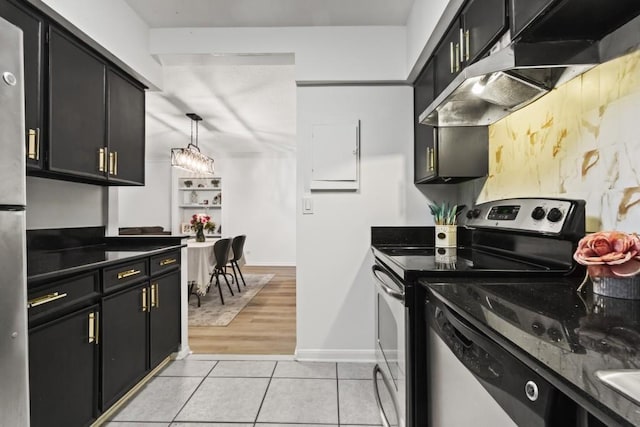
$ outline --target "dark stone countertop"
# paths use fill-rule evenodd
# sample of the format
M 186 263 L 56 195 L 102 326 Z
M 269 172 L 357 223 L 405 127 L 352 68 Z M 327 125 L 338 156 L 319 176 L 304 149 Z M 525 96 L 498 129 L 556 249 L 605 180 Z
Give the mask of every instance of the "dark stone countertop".
M 103 244 L 82 247 L 51 249 L 29 250 L 27 254 L 27 280 L 29 289 L 37 287 L 44 282 L 48 282 L 67 275 L 79 273 L 89 270 L 138 258 L 150 256 L 171 250 L 180 248 L 185 245 L 180 242 L 180 238 L 166 239 L 161 236 L 137 239 L 133 237 L 105 239 Z
M 604 297 L 588 292 L 578 295 L 575 280 L 563 279 L 496 280 L 475 278 L 462 281 L 454 279 L 436 280 L 423 279 L 421 283 L 430 293 L 432 298 L 438 298 L 496 341 L 578 403 L 610 425 L 640 425 L 640 407 L 622 395 L 600 382 L 594 373 L 599 370 L 626 369 L 640 369 L 640 301 L 626 300 Z

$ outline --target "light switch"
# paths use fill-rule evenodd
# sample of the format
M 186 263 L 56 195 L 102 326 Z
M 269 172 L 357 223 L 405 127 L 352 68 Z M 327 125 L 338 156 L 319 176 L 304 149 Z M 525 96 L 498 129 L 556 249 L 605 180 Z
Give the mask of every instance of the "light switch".
M 313 201 L 311 197 L 307 196 L 306 196 L 304 197 L 303 198 L 303 214 L 313 214 Z

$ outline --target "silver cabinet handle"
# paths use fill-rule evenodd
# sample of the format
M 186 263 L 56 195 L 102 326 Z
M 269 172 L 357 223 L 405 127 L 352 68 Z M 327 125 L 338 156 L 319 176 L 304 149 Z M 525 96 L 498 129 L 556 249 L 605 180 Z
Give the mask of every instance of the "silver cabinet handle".
M 465 60 L 465 49 L 464 36 L 464 32 L 463 28 L 460 28 L 459 32 L 460 44 L 460 61 L 462 64 Z
M 450 44 L 450 74 L 453 74 L 454 72 L 454 44 L 452 41 Z
M 374 277 L 379 283 L 386 294 L 398 300 L 403 301 L 405 296 L 404 292 L 402 291 L 395 290 L 391 288 L 382 280 L 378 274 L 383 274 L 387 276 L 392 280 L 394 280 L 390 276 L 378 267 L 379 266 L 373 265 L 372 270 Z

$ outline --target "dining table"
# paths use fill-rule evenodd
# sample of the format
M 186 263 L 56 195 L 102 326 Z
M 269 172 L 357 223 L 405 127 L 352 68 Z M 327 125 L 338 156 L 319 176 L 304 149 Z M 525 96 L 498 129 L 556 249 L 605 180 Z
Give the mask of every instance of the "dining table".
M 204 242 L 199 242 L 192 240 L 187 240 L 188 256 L 188 281 L 189 285 L 194 284 L 193 292 L 201 296 L 206 295 L 211 273 L 215 264 L 215 257 L 213 248 L 215 243 L 218 239 L 209 239 Z

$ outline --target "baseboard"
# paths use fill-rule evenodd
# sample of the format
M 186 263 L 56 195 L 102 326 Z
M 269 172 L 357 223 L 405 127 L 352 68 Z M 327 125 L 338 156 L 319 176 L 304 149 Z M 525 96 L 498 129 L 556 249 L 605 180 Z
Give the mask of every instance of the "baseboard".
M 295 354 L 295 359 L 301 361 L 324 361 L 347 362 L 375 362 L 375 350 L 340 350 L 336 349 L 332 350 L 318 349 L 296 349 Z
M 248 267 L 296 267 L 296 263 L 294 261 L 293 263 L 289 262 L 252 262 L 249 264 L 250 263 L 245 264 Z M 243 266 L 240 267 L 244 267 L 244 265 Z
M 270 361 L 273 360 L 277 361 L 288 360 L 294 360 L 294 355 L 269 355 L 239 354 L 189 354 L 189 360 L 213 361 L 226 360 L 238 360 L 242 361 L 253 360 L 266 360 Z
M 190 353 L 191 355 L 191 350 L 189 346 L 187 345 L 182 347 L 181 347 L 178 352 L 172 354 L 172 360 L 180 360 L 186 358 Z

